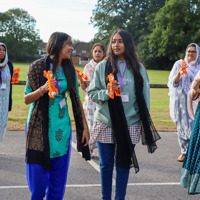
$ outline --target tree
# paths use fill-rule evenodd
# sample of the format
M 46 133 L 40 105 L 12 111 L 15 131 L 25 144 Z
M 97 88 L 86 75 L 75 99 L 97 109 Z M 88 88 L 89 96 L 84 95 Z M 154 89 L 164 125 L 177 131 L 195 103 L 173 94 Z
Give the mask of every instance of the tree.
M 9 54 L 9 58 L 15 59 L 13 60 L 15 61 L 19 61 L 26 57 L 33 56 L 35 56 L 37 53 L 38 44 L 41 42 L 38 30 L 35 29 L 36 21 L 34 18 L 29 15 L 27 11 L 17 8 L 19 9 L 11 9 L 3 13 L 0 13 L 0 41 L 4 42 L 6 45 L 8 49 Z
M 174 62 L 176 60 L 184 56 L 186 46 L 191 42 L 200 43 L 200 0 L 127 0 L 98 0 L 96 7 L 93 11 L 93 15 L 91 18 L 91 23 L 100 30 L 99 31 L 91 42 L 91 46 L 95 42 L 101 41 L 105 45 L 107 45 L 112 32 L 117 29 L 124 29 L 128 31 L 133 35 L 138 53 L 146 67 L 157 69 L 170 69 Z
M 72 41 L 73 45 L 78 44 L 76 43 L 82 42 L 78 39 L 72 39 Z
M 92 41 L 91 40 L 91 45 L 96 42 L 100 41 L 105 45 L 107 45 L 110 37 L 114 30 L 119 29 L 124 29 L 128 31 L 133 35 L 135 43 L 137 47 L 138 53 L 144 62 L 148 60 L 148 54 L 149 50 L 148 41 L 148 37 L 151 32 L 151 28 L 150 23 L 154 18 L 158 10 L 164 6 L 166 0 L 107 0 L 98 0 L 96 7 L 93 11 L 93 15 L 91 18 L 91 23 L 99 30 Z
M 168 0 L 163 8 L 160 9 L 156 15 L 154 22 L 155 23 L 153 29 L 152 33 L 149 37 L 149 43 L 153 57 L 160 57 L 164 56 L 169 58 L 172 61 L 182 58 L 184 58 L 186 46 L 190 43 L 195 43 L 200 44 L 200 0 Z

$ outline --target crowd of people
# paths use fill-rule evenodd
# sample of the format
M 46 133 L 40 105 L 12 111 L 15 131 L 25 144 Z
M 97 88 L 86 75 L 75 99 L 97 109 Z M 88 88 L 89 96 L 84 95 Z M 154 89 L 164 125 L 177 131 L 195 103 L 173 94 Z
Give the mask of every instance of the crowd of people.
M 136 174 L 139 170 L 139 166 L 134 148 L 141 140 L 143 145 L 147 145 L 148 152 L 153 153 L 157 148 L 156 141 L 161 138 L 155 128 L 149 112 L 150 104 L 150 86 L 147 72 L 140 60 L 136 51 L 132 35 L 127 30 L 116 30 L 112 35 L 106 51 L 105 45 L 96 42 L 91 49 L 91 60 L 84 68 L 83 73 L 87 78 L 77 76 L 71 57 L 74 50 L 71 37 L 67 34 L 62 32 L 54 32 L 50 37 L 46 47 L 48 55 L 32 63 L 28 69 L 26 85 L 24 93 L 24 104 L 31 104 L 27 119 L 25 132 L 26 138 L 26 174 L 32 200 L 41 200 L 45 198 L 49 200 L 62 200 L 64 195 L 71 153 L 72 128 L 69 113 L 67 97 L 70 97 L 76 127 L 77 143 L 77 150 L 82 152 L 82 157 L 86 160 L 90 160 L 94 154 L 94 149 L 98 148 L 100 171 L 102 199 L 112 199 L 112 183 L 114 166 L 116 170 L 115 200 L 125 199 L 130 169 L 134 167 Z M 181 175 L 181 186 L 188 188 L 188 194 L 195 194 L 200 193 L 200 137 L 199 133 L 200 107 L 198 103 L 200 99 L 200 47 L 194 43 L 190 43 L 186 49 L 185 58 L 176 61 L 170 73 L 168 82 L 170 101 L 170 115 L 177 127 L 178 137 L 181 153 L 177 160 L 183 163 Z M 13 74 L 13 67 L 12 62 L 8 60 L 8 52 L 5 44 L 0 43 L 0 112 L 0 142 L 2 142 L 5 135 L 8 119 L 8 113 L 11 109 L 12 103 L 12 86 L 11 81 Z M 78 84 L 78 78 L 80 82 L 80 86 L 85 95 L 83 106 L 80 100 Z M 57 88 L 53 93 L 51 87 Z M 48 72 L 48 76 L 44 75 L 44 71 Z M 112 80 L 107 77 L 113 76 Z

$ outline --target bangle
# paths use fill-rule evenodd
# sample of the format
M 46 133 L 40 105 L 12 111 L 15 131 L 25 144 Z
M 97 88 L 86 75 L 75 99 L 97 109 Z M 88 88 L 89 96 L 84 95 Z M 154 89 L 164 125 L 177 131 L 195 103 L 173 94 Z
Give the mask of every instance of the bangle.
M 43 96 L 44 93 L 42 91 L 40 86 L 39 91 L 41 96 Z
M 43 87 L 40 87 L 41 89 L 42 94 L 44 95 L 44 93 L 47 93 L 41 88 Z

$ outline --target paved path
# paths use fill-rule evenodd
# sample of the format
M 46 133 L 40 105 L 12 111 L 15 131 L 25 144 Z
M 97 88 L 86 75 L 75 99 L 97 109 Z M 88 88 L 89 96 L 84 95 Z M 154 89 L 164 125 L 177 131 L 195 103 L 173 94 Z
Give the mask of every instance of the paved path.
M 160 134 L 162 138 L 158 143 L 158 148 L 154 154 L 147 153 L 147 148 L 139 143 L 136 147 L 136 153 L 140 167 L 140 173 L 135 174 L 133 168 L 131 170 L 127 192 L 126 200 L 187 200 L 185 199 L 194 200 L 200 199 L 200 195 L 189 196 L 186 189 L 180 187 L 180 174 L 182 163 L 177 162 L 176 159 L 180 152 L 177 140 L 177 134 L 174 132 L 161 132 Z M 26 178 L 24 157 L 25 149 L 25 143 L 24 132 L 20 131 L 7 131 L 4 142 L 0 144 L 0 200 L 30 200 L 30 193 L 27 185 Z M 84 161 L 79 153 L 73 148 L 71 158 L 65 195 L 64 200 L 101 200 L 101 195 L 100 178 L 99 171 L 98 158 L 96 157 L 89 162 Z M 75 134 L 73 134 L 73 144 L 75 148 Z

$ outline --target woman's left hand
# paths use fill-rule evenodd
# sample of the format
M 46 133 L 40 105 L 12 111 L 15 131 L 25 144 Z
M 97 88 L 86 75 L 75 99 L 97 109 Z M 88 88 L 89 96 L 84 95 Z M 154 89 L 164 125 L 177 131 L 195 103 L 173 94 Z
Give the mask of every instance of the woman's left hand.
M 114 82 L 113 83 L 112 89 L 115 90 L 120 88 L 120 83 L 116 81 Z M 110 91 L 110 83 L 108 83 L 107 86 L 108 91 Z
M 82 143 L 85 141 L 84 147 L 85 145 L 86 147 L 89 143 L 90 135 L 89 134 L 89 130 L 84 130 L 86 129 L 83 130 Z

